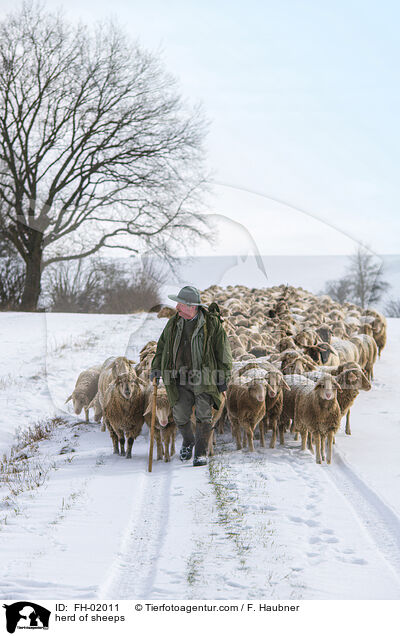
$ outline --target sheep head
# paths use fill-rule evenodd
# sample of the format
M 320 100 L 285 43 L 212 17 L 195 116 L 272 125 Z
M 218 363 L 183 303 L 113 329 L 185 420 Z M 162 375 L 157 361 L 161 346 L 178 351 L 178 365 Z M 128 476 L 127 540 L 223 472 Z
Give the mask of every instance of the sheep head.
M 171 408 L 167 396 L 166 390 L 163 385 L 159 385 L 157 390 L 156 403 L 156 417 L 158 422 L 161 427 L 165 428 L 168 424 L 171 413 Z M 152 412 L 153 394 L 151 394 L 148 406 L 144 414 L 146 416 L 151 415 Z
M 347 388 L 355 390 L 355 389 L 368 391 L 371 389 L 371 385 L 369 381 L 362 370 L 358 365 L 354 365 L 353 368 L 349 368 L 343 371 L 337 378 L 342 388 Z
M 132 398 L 138 387 L 139 379 L 129 360 L 123 357 L 119 357 L 112 363 L 111 372 L 114 383 L 122 397 L 128 400 Z
M 83 393 L 79 393 L 81 392 L 74 391 L 73 395 L 72 396 L 73 406 L 75 414 L 79 415 L 81 412 L 83 407 L 87 405 L 87 396 Z
M 269 398 L 275 398 L 279 392 L 283 387 L 290 391 L 290 388 L 286 382 L 284 378 L 283 374 L 278 371 L 269 371 L 267 375 L 267 393 Z
M 337 380 L 329 374 L 325 374 L 315 384 L 314 390 L 317 391 L 322 400 L 327 400 L 327 401 L 335 399 L 337 394 L 337 390 L 341 391 L 341 387 Z

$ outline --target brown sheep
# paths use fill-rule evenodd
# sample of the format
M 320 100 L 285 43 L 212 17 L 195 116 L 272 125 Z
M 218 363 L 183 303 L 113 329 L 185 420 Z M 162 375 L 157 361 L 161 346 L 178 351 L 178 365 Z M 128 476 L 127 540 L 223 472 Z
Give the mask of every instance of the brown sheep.
M 99 379 L 99 399 L 102 407 L 104 420 L 111 437 L 115 454 L 125 455 L 125 436 L 127 440 L 126 458 L 131 458 L 132 446 L 134 441 L 141 431 L 144 420 L 143 416 L 144 410 L 144 390 L 145 384 L 137 375 L 130 361 L 124 357 L 118 357 L 112 362 L 111 366 L 103 370 Z
M 246 376 L 263 377 L 266 383 L 266 393 L 265 402 L 266 410 L 265 415 L 259 423 L 260 437 L 260 446 L 265 447 L 264 432 L 268 427 L 272 429 L 270 448 L 275 448 L 276 438 L 279 422 L 283 404 L 283 388 L 290 390 L 281 371 L 272 364 L 265 360 L 261 361 L 257 361 L 244 366 L 238 373 L 239 376 Z M 280 444 L 284 443 L 282 432 L 280 435 Z M 254 368 L 254 374 L 250 371 Z
M 342 371 L 336 378 L 342 390 L 338 393 L 337 398 L 341 411 L 341 417 L 346 416 L 346 426 L 345 431 L 347 435 L 351 435 L 350 422 L 350 409 L 354 402 L 360 390 L 369 391 L 371 388 L 371 384 L 357 363 L 353 367 Z
M 316 447 L 316 462 L 320 464 L 325 457 L 325 442 L 327 438 L 327 454 L 326 458 L 327 464 L 331 463 L 333 438 L 340 426 L 341 412 L 336 396 L 341 387 L 331 375 L 327 374 L 315 383 L 309 380 L 307 384 L 303 382 L 298 388 L 296 393 L 294 415 L 294 427 L 300 432 L 302 439 L 302 449 L 304 451 L 308 435 L 312 434 Z
M 331 375 L 334 375 L 342 390 L 338 393 L 337 398 L 342 414 L 341 417 L 346 416 L 346 427 L 345 431 L 347 435 L 351 435 L 350 424 L 350 409 L 356 398 L 360 390 L 368 391 L 372 388 L 369 381 L 359 365 L 353 362 L 348 362 L 332 368 Z M 329 372 L 326 367 L 320 371 L 309 372 L 304 374 L 307 378 L 316 382 L 324 375 L 322 374 Z
M 163 460 L 168 463 L 175 452 L 176 425 L 173 419 L 171 407 L 168 400 L 166 390 L 164 385 L 161 380 L 157 388 L 156 402 L 155 437 L 157 449 L 157 460 L 165 459 Z M 153 387 L 150 383 L 147 388 L 145 394 L 144 407 L 145 405 L 144 419 L 150 430 L 151 422 L 153 399 Z
M 373 367 L 377 359 L 378 349 L 374 338 L 365 334 L 359 334 L 350 338 L 350 341 L 357 346 L 359 354 L 358 362 L 360 366 L 366 373 L 368 379 L 373 380 Z
M 262 379 L 252 378 L 244 380 L 241 378 L 229 384 L 227 391 L 227 409 L 228 415 L 232 428 L 232 432 L 236 440 L 238 450 L 242 448 L 240 427 L 242 427 L 246 434 L 250 451 L 254 450 L 253 440 L 254 430 L 265 414 L 266 382 Z
M 163 306 L 160 310 L 157 315 L 158 318 L 170 318 L 176 314 L 176 309 L 173 308 L 168 306 Z

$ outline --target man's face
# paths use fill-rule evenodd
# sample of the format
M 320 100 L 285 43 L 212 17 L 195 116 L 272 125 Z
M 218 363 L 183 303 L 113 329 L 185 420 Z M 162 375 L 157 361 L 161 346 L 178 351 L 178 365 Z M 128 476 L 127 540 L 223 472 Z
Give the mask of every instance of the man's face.
M 176 309 L 180 317 L 187 319 L 192 319 L 196 315 L 198 308 L 197 306 L 193 306 L 184 304 L 183 303 L 179 303 L 176 305 Z

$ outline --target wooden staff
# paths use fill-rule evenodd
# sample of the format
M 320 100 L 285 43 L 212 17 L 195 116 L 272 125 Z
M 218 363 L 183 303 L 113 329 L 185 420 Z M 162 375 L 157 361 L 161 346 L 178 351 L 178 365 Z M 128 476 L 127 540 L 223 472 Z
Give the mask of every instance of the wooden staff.
M 148 468 L 148 472 L 152 472 L 153 449 L 154 441 L 155 420 L 156 416 L 156 411 L 157 389 L 157 382 L 156 378 L 153 378 L 153 390 L 152 413 L 151 419 L 150 438 L 149 459 Z

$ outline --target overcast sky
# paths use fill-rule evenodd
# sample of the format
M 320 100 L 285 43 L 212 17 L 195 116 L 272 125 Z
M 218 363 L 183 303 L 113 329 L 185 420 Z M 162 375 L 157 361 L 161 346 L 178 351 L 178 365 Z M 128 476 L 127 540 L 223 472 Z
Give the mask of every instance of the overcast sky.
M 245 1 L 197 0 L 70 0 L 66 3 L 49 0 L 45 4 L 50 8 L 64 6 L 66 17 L 90 22 L 108 16 L 114 18 L 147 48 L 161 51 L 167 69 L 178 77 L 183 95 L 193 102 L 201 101 L 211 125 L 208 141 L 208 162 L 216 182 L 244 190 L 217 185 L 210 211 L 219 214 L 220 240 L 212 253 L 252 252 L 254 243 L 262 254 L 337 254 L 353 252 L 355 241 L 362 241 L 379 253 L 399 253 L 400 221 L 398 210 L 399 190 L 400 123 L 399 41 L 398 32 L 400 5 L 394 1 L 249 0 Z M 0 0 L 2 14 L 11 4 Z M 211 252 L 207 246 L 199 246 L 198 251 Z

